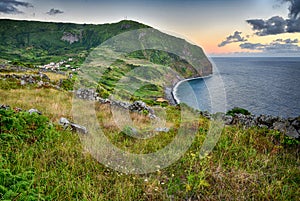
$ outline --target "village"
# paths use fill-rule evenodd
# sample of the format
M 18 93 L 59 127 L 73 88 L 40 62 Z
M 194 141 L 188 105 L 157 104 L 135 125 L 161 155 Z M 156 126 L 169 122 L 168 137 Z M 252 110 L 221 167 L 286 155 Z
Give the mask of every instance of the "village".
M 63 71 L 72 70 L 73 72 L 78 71 L 81 69 L 75 66 L 72 66 L 71 63 L 73 63 L 74 59 L 72 58 L 68 58 L 66 62 L 66 60 L 63 60 L 59 62 L 55 63 L 56 62 L 51 62 L 48 64 L 37 66 L 39 69 L 54 71 Z

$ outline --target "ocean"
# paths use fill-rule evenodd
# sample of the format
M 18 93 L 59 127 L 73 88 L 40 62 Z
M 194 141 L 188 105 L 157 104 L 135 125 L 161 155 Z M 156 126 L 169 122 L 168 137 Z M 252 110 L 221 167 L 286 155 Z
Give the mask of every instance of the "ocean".
M 215 57 L 210 59 L 214 65 L 214 72 L 212 76 L 205 78 L 194 79 L 180 83 L 174 91 L 175 96 L 178 100 L 198 109 L 212 113 L 219 112 L 225 112 L 235 107 L 241 107 L 247 109 L 253 114 L 257 115 L 262 114 L 285 117 L 293 117 L 300 116 L 300 57 L 279 57 L 270 57 L 266 58 L 258 57 L 257 58 L 251 57 Z

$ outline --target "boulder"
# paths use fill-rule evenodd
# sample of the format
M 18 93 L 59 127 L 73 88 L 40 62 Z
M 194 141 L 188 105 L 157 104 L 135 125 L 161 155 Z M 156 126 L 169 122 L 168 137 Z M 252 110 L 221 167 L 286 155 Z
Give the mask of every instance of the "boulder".
M 97 94 L 94 89 L 81 89 L 83 88 L 79 89 L 75 92 L 76 97 L 80 99 L 87 100 L 96 100 Z
M 239 114 L 235 114 L 234 116 L 231 124 L 238 125 L 236 124 L 240 124 L 246 127 L 247 128 L 249 128 L 257 125 L 256 119 L 254 115 L 249 115 Z
M 155 128 L 154 131 L 159 132 L 167 132 L 165 133 L 169 132 L 170 129 L 165 127 L 163 128 Z
M 44 82 L 42 81 L 40 81 L 36 84 L 40 87 L 43 86 Z
M 0 109 L 9 110 L 10 108 L 10 106 L 8 105 L 1 105 L 0 103 Z
M 201 111 L 200 114 L 201 115 L 206 118 L 209 119 L 211 119 L 212 115 L 207 111 Z
M 277 121 L 279 122 L 274 122 L 273 125 L 273 129 L 276 130 L 280 131 L 281 133 L 285 133 L 286 131 L 286 130 L 288 123 L 283 121 Z
M 40 115 L 42 115 L 42 113 L 38 110 L 33 108 L 27 111 L 31 114 L 36 113 Z
M 135 101 L 135 102 L 128 106 L 128 109 L 132 112 L 142 112 L 144 110 L 148 111 L 150 114 L 154 114 L 154 110 L 146 105 L 147 104 L 141 101 Z
M 63 117 L 61 117 L 59 121 L 59 124 L 63 126 L 64 126 L 64 128 L 68 127 L 70 124 L 69 120 Z
M 296 118 L 292 121 L 291 125 L 296 129 L 299 130 L 300 128 L 300 117 L 297 118 Z
M 67 119 L 63 117 L 61 117 L 59 121 L 59 124 L 63 126 L 66 130 L 67 127 L 71 127 L 71 130 L 75 132 L 77 132 L 83 134 L 88 134 L 88 129 L 87 131 L 86 127 L 73 123 L 72 123 Z
M 224 122 L 225 125 L 231 125 L 233 121 L 233 117 L 229 115 L 224 115 L 224 117 L 222 118 Z
M 43 80 L 51 81 L 50 80 L 50 78 L 45 74 L 41 72 L 39 72 L 39 77 Z
M 21 80 L 20 83 L 21 85 L 25 85 L 26 83 L 26 81 L 25 80 Z
M 155 114 L 149 113 L 148 116 L 150 119 L 157 119 L 157 116 Z
M 290 137 L 292 138 L 296 138 L 296 139 L 300 137 L 299 133 L 297 131 L 293 126 L 289 126 L 287 129 L 286 133 L 285 134 Z
M 83 134 L 88 134 L 88 129 L 87 131 L 86 127 L 73 123 L 70 124 L 72 131 L 73 131 Z
M 258 125 L 264 125 L 268 127 L 269 128 L 273 126 L 274 122 L 278 121 L 279 119 L 279 117 L 269 116 L 271 115 L 261 115 L 257 117 L 256 120 Z

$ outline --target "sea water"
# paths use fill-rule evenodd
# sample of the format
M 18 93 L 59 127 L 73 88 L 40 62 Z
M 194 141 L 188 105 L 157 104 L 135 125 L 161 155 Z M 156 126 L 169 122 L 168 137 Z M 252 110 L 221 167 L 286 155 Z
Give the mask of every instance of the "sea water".
M 214 73 L 211 77 L 196 79 L 184 82 L 178 85 L 175 94 L 178 100 L 203 111 L 216 112 L 219 110 L 222 112 L 232 109 L 234 107 L 242 107 L 257 115 L 262 114 L 266 114 L 285 117 L 295 117 L 300 115 L 300 58 L 290 57 L 270 57 L 266 58 L 258 57 L 215 57 L 210 59 L 214 65 Z M 219 89 L 221 92 L 213 92 L 214 87 Z M 221 95 L 224 90 L 225 96 Z

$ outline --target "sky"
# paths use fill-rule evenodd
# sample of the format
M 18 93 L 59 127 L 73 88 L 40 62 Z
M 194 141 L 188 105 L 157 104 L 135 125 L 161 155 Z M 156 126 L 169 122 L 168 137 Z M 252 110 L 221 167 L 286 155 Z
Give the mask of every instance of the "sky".
M 99 24 L 117 22 L 125 19 L 137 21 L 151 26 L 164 32 L 184 38 L 202 47 L 209 56 L 300 56 L 300 0 L 184 0 L 112 0 L 108 1 L 100 0 L 0 0 L 0 18 L 4 19 L 32 20 L 62 22 L 87 23 Z

